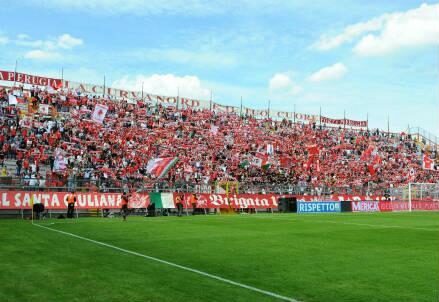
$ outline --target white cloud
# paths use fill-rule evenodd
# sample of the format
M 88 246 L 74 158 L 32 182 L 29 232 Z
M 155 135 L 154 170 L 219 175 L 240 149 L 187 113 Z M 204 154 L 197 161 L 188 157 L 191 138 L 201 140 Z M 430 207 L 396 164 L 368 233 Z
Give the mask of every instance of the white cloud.
M 334 36 L 322 35 L 319 40 L 313 46 L 319 50 L 329 50 L 337 47 L 347 42 L 351 42 L 355 38 L 365 33 L 380 30 L 384 21 L 384 17 L 378 17 L 365 22 L 347 26 L 341 34 Z
M 379 34 L 369 34 L 362 38 L 354 48 L 354 52 L 360 55 L 377 55 L 386 54 L 398 49 L 406 47 L 412 47 L 430 45 L 439 45 L 439 4 L 435 5 L 422 4 L 419 8 L 402 13 L 392 14 L 387 17 L 383 27 Z
M 125 76 L 120 79 L 113 82 L 112 87 L 137 91 L 141 91 L 143 82 L 143 90 L 145 93 L 149 93 L 168 96 L 176 96 L 179 91 L 180 96 L 192 98 L 202 99 L 206 100 L 210 98 L 210 90 L 204 86 L 199 78 L 195 76 L 179 76 L 172 74 L 155 74 L 148 76 L 142 75 L 138 75 L 135 77 Z
M 26 34 L 22 33 L 18 34 L 16 39 L 12 41 L 15 45 L 30 48 L 34 48 L 34 50 L 29 51 L 24 54 L 24 58 L 34 60 L 38 60 L 53 61 L 62 59 L 63 57 L 59 51 L 62 50 L 67 50 L 83 44 L 83 40 L 72 36 L 69 34 L 63 34 L 59 36 L 54 38 L 50 38 L 46 40 L 32 40 L 30 36 Z M 1 43 L 1 36 L 0 38 L 0 45 Z
M 58 60 L 62 58 L 61 54 L 57 52 L 46 51 L 42 50 L 32 50 L 26 53 L 25 52 L 24 58 L 34 60 L 54 61 Z
M 62 34 L 64 35 L 59 36 L 57 40 L 57 46 L 61 48 L 68 49 L 78 46 L 83 44 L 83 41 L 81 39 L 70 36 L 72 35 L 66 34 Z
M 386 54 L 401 48 L 439 44 L 439 4 L 429 5 L 423 3 L 420 7 L 403 12 L 397 12 L 383 15 L 368 21 L 347 26 L 341 34 L 331 37 L 325 35 L 321 37 L 319 41 L 314 44 L 314 47 L 320 50 L 327 50 L 335 48 L 345 43 L 353 41 L 356 37 L 360 39 L 353 49 L 355 53 L 361 55 L 379 55 Z
M 302 90 L 302 88 L 298 85 L 294 83 L 290 76 L 286 73 L 276 73 L 269 81 L 269 88 L 271 92 L 295 95 L 299 94 Z
M 0 35 L 0 45 L 4 45 L 8 43 L 9 41 L 8 37 Z
M 345 75 L 348 70 L 344 64 L 342 63 L 336 63 L 336 64 L 329 66 L 323 68 L 312 74 L 309 78 L 310 81 L 315 82 L 340 79 L 341 78 Z
M 30 36 L 26 34 L 20 33 L 22 34 L 18 34 L 17 37 L 17 39 L 22 40 L 30 39 Z
M 50 38 L 46 40 L 31 40 L 29 35 L 24 34 L 20 34 L 17 36 L 17 40 L 14 40 L 15 44 L 19 46 L 34 48 L 38 48 L 46 50 L 65 49 L 70 49 L 83 44 L 83 40 L 72 36 L 69 34 L 63 34 L 59 36 L 54 38 Z

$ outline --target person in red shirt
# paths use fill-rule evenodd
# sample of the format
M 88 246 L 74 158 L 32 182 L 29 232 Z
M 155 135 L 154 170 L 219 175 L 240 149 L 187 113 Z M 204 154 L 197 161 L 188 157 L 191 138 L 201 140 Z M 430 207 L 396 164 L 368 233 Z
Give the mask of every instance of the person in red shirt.
M 26 172 L 29 168 L 29 163 L 28 159 L 24 159 L 23 163 L 23 167 Z
M 128 214 L 128 207 L 129 197 L 127 193 L 125 191 L 122 196 L 122 201 L 121 214 L 123 218 L 123 221 L 126 221 L 126 218 Z

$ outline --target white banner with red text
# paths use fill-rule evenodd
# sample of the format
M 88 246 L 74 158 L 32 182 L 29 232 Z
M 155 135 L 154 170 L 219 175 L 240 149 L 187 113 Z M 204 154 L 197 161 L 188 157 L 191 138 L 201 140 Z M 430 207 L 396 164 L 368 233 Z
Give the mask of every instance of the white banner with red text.
M 409 206 L 407 201 L 386 201 L 384 196 L 375 195 L 371 196 L 351 195 L 332 195 L 324 197 L 318 196 L 305 196 L 270 194 L 214 194 L 202 193 L 198 194 L 186 193 L 173 193 L 173 199 L 175 206 L 180 199 L 184 208 L 207 208 L 240 209 L 251 208 L 260 209 L 277 208 L 279 198 L 287 198 L 295 197 L 298 202 L 329 202 L 352 201 L 352 212 L 374 212 L 407 211 Z M 12 191 L 4 191 L 0 190 L 0 210 L 7 210 L 30 209 L 32 203 L 43 203 L 46 209 L 67 209 L 67 192 Z M 91 209 L 102 208 L 115 209 L 121 207 L 121 193 L 76 192 L 77 197 L 76 208 L 81 209 Z M 148 193 L 131 193 L 129 200 L 129 208 L 147 208 L 152 200 Z M 439 211 L 439 200 L 414 200 L 412 203 L 412 210 Z
M 190 98 L 175 96 L 162 96 L 140 91 L 132 91 L 114 88 L 101 85 L 88 84 L 61 79 L 57 79 L 40 76 L 31 75 L 18 72 L 0 70 L 0 82 L 12 82 L 32 86 L 30 85 L 49 87 L 54 91 L 60 89 L 69 89 L 82 95 L 86 95 L 106 96 L 115 99 L 124 99 L 136 103 L 137 99 L 154 104 L 160 104 L 164 106 L 171 106 L 183 109 L 189 108 L 198 110 L 201 109 L 208 109 L 217 112 L 226 112 L 251 116 L 259 119 L 270 118 L 274 120 L 280 120 L 285 119 L 300 122 L 305 122 L 312 123 L 319 122 L 320 115 L 306 114 L 295 112 L 280 111 L 269 109 L 252 109 L 244 107 L 231 106 L 219 104 L 215 102 L 206 100 L 198 100 Z M 321 117 L 323 124 L 342 125 L 365 128 L 367 127 L 367 121 L 357 121 L 345 119 L 334 119 Z
M 43 203 L 46 209 L 67 209 L 67 197 L 70 192 L 48 192 L 14 191 L 0 191 L 0 210 L 4 209 L 8 209 L 12 210 L 17 209 L 30 209 L 32 203 Z M 77 192 L 76 194 L 77 201 L 75 205 L 77 209 L 88 209 L 105 208 L 112 209 L 121 207 L 121 193 L 85 193 Z M 150 201 L 148 193 L 134 193 L 130 195 L 129 204 L 129 208 L 145 208 L 149 205 Z

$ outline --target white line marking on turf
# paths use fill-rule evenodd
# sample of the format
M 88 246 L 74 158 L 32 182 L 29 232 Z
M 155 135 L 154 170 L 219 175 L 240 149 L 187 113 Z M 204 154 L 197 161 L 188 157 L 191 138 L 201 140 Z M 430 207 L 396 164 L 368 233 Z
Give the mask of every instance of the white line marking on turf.
M 434 231 L 438 231 L 439 229 L 427 228 L 413 227 L 409 227 L 393 225 L 379 225 L 360 223 L 347 222 L 331 221 L 317 221 L 315 222 L 324 223 L 343 224 L 347 225 L 351 225 L 366 226 L 380 228 L 392 228 L 411 229 L 415 230 Z
M 293 218 L 293 219 L 285 217 L 285 216 L 272 217 L 264 216 L 266 217 L 261 216 L 257 217 L 256 216 L 252 218 L 257 218 L 271 220 L 295 221 L 301 222 L 320 223 L 328 223 L 339 224 L 352 225 L 365 226 L 379 228 L 393 228 L 410 229 L 414 230 L 433 231 L 439 231 L 439 228 L 433 228 L 411 227 L 407 226 L 389 225 L 383 225 L 373 224 L 359 223 L 339 221 L 322 220 L 308 219 L 310 220 L 305 219 L 297 219 Z M 318 217 L 316 216 L 309 216 L 312 217 Z M 299 217 L 304 218 L 304 216 Z
M 198 270 L 171 262 L 154 257 L 146 255 L 136 252 L 125 249 L 109 244 L 91 239 L 70 233 L 37 224 L 34 225 L 48 230 L 66 235 L 89 242 L 106 247 L 122 252 L 154 261 L 174 267 L 191 272 L 213 279 L 239 287 L 247 289 L 256 292 L 285 301 L 296 302 L 300 302 L 297 300 L 268 291 L 264 290 L 251 286 L 237 282 Z

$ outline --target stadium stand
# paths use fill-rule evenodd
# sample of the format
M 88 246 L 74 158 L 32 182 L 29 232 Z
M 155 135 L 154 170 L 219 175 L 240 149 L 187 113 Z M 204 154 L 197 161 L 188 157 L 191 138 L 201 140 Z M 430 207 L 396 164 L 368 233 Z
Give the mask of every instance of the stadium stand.
M 434 183 L 439 181 L 439 172 L 422 169 L 422 155 L 427 152 L 431 158 L 438 158 L 437 148 L 422 146 L 410 134 L 385 132 L 378 130 L 331 128 L 317 122 L 307 124 L 288 120 L 256 119 L 252 117 L 208 110 L 179 109 L 140 101 L 136 104 L 76 94 L 73 90 L 58 92 L 33 87 L 26 98 L 29 102 L 27 114 L 21 114 L 17 107 L 9 105 L 8 98 L 9 90 L 5 88 L 0 89 L 1 119 L 0 145 L 2 164 L 2 188 L 20 185 L 25 188 L 34 189 L 54 188 L 65 189 L 80 188 L 92 191 L 107 192 L 116 189 L 133 190 L 150 189 L 205 192 L 212 192 L 217 181 L 228 179 L 239 181 L 241 191 L 254 193 L 269 192 L 313 194 L 347 193 L 383 193 L 390 188 L 403 186 L 409 182 Z M 149 159 L 158 157 L 178 157 L 179 161 L 159 182 L 146 169 Z M 90 119 L 96 104 L 105 104 L 108 108 L 103 125 L 97 124 Z M 66 167 L 57 167 L 57 156 L 62 156 L 66 161 Z

